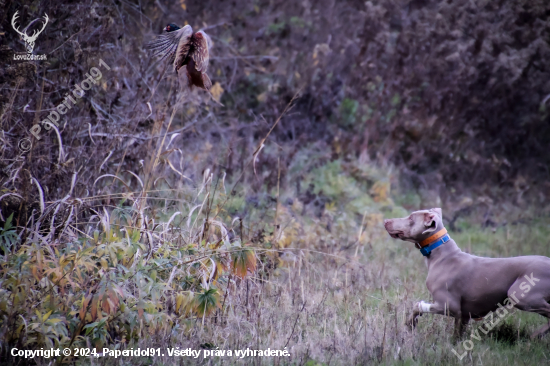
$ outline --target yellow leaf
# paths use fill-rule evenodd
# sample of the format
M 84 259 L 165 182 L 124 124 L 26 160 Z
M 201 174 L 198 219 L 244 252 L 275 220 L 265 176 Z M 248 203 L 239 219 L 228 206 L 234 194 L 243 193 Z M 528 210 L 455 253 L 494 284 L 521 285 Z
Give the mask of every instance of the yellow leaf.
M 257 100 L 260 102 L 265 102 L 267 99 L 268 92 L 264 92 L 262 93 L 257 96 Z
M 49 312 L 45 314 L 42 320 L 42 321 L 46 321 L 53 312 L 53 310 L 50 310 Z
M 85 313 L 89 302 L 92 297 L 91 293 L 88 297 L 89 298 L 83 298 L 82 305 L 82 307 L 79 314 L 79 318 L 82 320 L 84 320 Z
M 35 266 L 33 266 L 32 269 L 32 273 L 34 277 L 37 281 L 40 281 L 41 279 L 38 275 L 37 267 Z
M 22 329 L 24 328 L 22 327 L 26 324 L 22 323 L 17 329 L 16 332 L 16 336 L 19 337 Z
M 246 248 L 241 249 L 232 253 L 232 271 L 235 276 L 242 278 L 246 277 L 248 269 L 250 272 L 254 272 L 256 268 L 256 258 L 252 249 Z
M 369 193 L 373 198 L 375 202 L 387 202 L 390 194 L 390 188 L 391 186 L 389 181 L 387 180 L 380 180 L 375 183 L 372 187 Z
M 210 91 L 212 95 L 212 96 L 216 101 L 220 102 L 221 95 L 223 94 L 224 90 L 221 86 L 219 82 L 217 82 L 211 87 Z
M 176 312 L 179 312 L 179 310 L 181 306 L 183 303 L 184 298 L 183 294 L 178 294 L 176 297 Z

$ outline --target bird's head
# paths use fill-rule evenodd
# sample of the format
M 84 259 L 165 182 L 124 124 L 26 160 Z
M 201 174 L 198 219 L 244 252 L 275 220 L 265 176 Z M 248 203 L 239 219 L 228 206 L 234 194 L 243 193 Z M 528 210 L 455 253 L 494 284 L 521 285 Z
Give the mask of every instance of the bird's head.
M 172 23 L 171 23 L 167 25 L 163 30 L 167 32 L 170 32 L 175 31 L 180 29 L 181 28 L 176 25 Z

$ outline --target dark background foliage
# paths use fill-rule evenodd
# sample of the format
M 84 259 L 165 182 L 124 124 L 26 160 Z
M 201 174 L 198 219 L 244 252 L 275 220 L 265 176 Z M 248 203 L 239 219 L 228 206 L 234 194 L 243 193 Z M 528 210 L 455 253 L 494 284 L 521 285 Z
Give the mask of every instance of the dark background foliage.
M 1 1 L 0 5 L 1 35 L 0 95 L 1 119 L 0 178 L 4 189 L 22 194 L 23 202 L 12 196 L 4 202 L 4 213 L 36 210 L 36 194 L 29 183 L 32 176 L 43 186 L 46 200 L 60 199 L 68 193 L 73 173 L 79 172 L 74 196 L 98 193 L 93 181 L 102 174 L 121 174 L 126 170 L 142 173 L 168 125 L 172 106 L 176 103 L 177 82 L 170 70 L 161 78 L 165 66 L 150 58 L 142 46 L 167 23 L 190 24 L 196 29 L 205 27 L 214 40 L 210 70 L 211 79 L 225 90 L 220 98 L 225 107 L 214 106 L 203 93 L 192 94 L 196 103 L 186 102 L 175 115 L 170 131 L 179 133 L 173 144 L 183 151 L 179 166 L 191 180 L 199 179 L 204 168 L 227 172 L 230 178 L 241 172 L 257 144 L 296 93 L 301 93 L 292 110 L 284 116 L 270 138 L 278 148 L 264 151 L 258 160 L 256 177 L 247 169 L 244 178 L 255 190 L 276 185 L 279 158 L 283 177 L 296 153 L 313 145 L 329 160 L 337 158 L 393 164 L 399 168 L 401 185 L 409 189 L 423 187 L 453 193 L 474 190 L 495 196 L 495 187 L 534 192 L 539 201 L 549 197 L 550 85 L 550 2 L 544 0 L 460 1 L 328 1 L 229 1 L 225 0 L 177 1 Z M 54 132 L 42 130 L 40 142 L 29 135 L 29 129 L 46 116 L 101 58 L 112 68 L 70 113 L 60 129 L 65 156 L 59 157 L 59 141 Z M 36 42 L 35 54 L 48 54 L 48 61 L 32 62 L 13 61 L 13 53 L 24 54 L 24 45 L 10 24 L 16 10 L 22 27 L 47 12 L 51 20 Z M 22 153 L 17 144 L 25 136 L 33 142 L 31 151 Z M 301 179 L 298 175 L 282 182 L 291 186 Z M 104 190 L 121 190 L 115 181 Z

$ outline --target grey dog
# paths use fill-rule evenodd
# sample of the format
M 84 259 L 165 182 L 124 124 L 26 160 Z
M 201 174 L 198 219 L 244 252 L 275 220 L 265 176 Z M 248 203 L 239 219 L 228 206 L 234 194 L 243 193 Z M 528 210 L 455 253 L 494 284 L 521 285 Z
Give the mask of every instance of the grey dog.
M 416 326 L 419 314 L 430 313 L 455 317 L 455 335 L 461 336 L 465 325 L 472 319 L 479 319 L 503 306 L 509 309 L 515 308 L 529 312 L 535 312 L 550 319 L 550 258 L 542 256 L 525 256 L 506 258 L 490 258 L 471 255 L 460 250 L 456 243 L 447 233 L 442 221 L 442 212 L 440 208 L 412 212 L 408 217 L 384 220 L 384 226 L 391 237 L 414 243 L 427 260 L 428 272 L 426 283 L 427 287 L 434 299 L 434 303 L 419 302 L 414 305 L 413 312 L 407 323 L 413 327 Z M 543 335 L 550 330 L 550 322 L 532 334 L 532 337 Z

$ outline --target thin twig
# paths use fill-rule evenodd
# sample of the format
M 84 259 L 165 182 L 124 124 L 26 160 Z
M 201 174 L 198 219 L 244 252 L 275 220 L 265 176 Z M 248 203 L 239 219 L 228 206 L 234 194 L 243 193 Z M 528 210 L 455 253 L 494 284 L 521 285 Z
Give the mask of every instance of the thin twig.
M 304 302 L 302 306 L 302 308 L 298 314 L 295 321 L 293 326 L 292 331 L 283 348 L 286 348 L 290 340 L 294 333 L 295 328 L 297 324 L 297 322 L 301 314 L 305 308 L 306 302 Z

